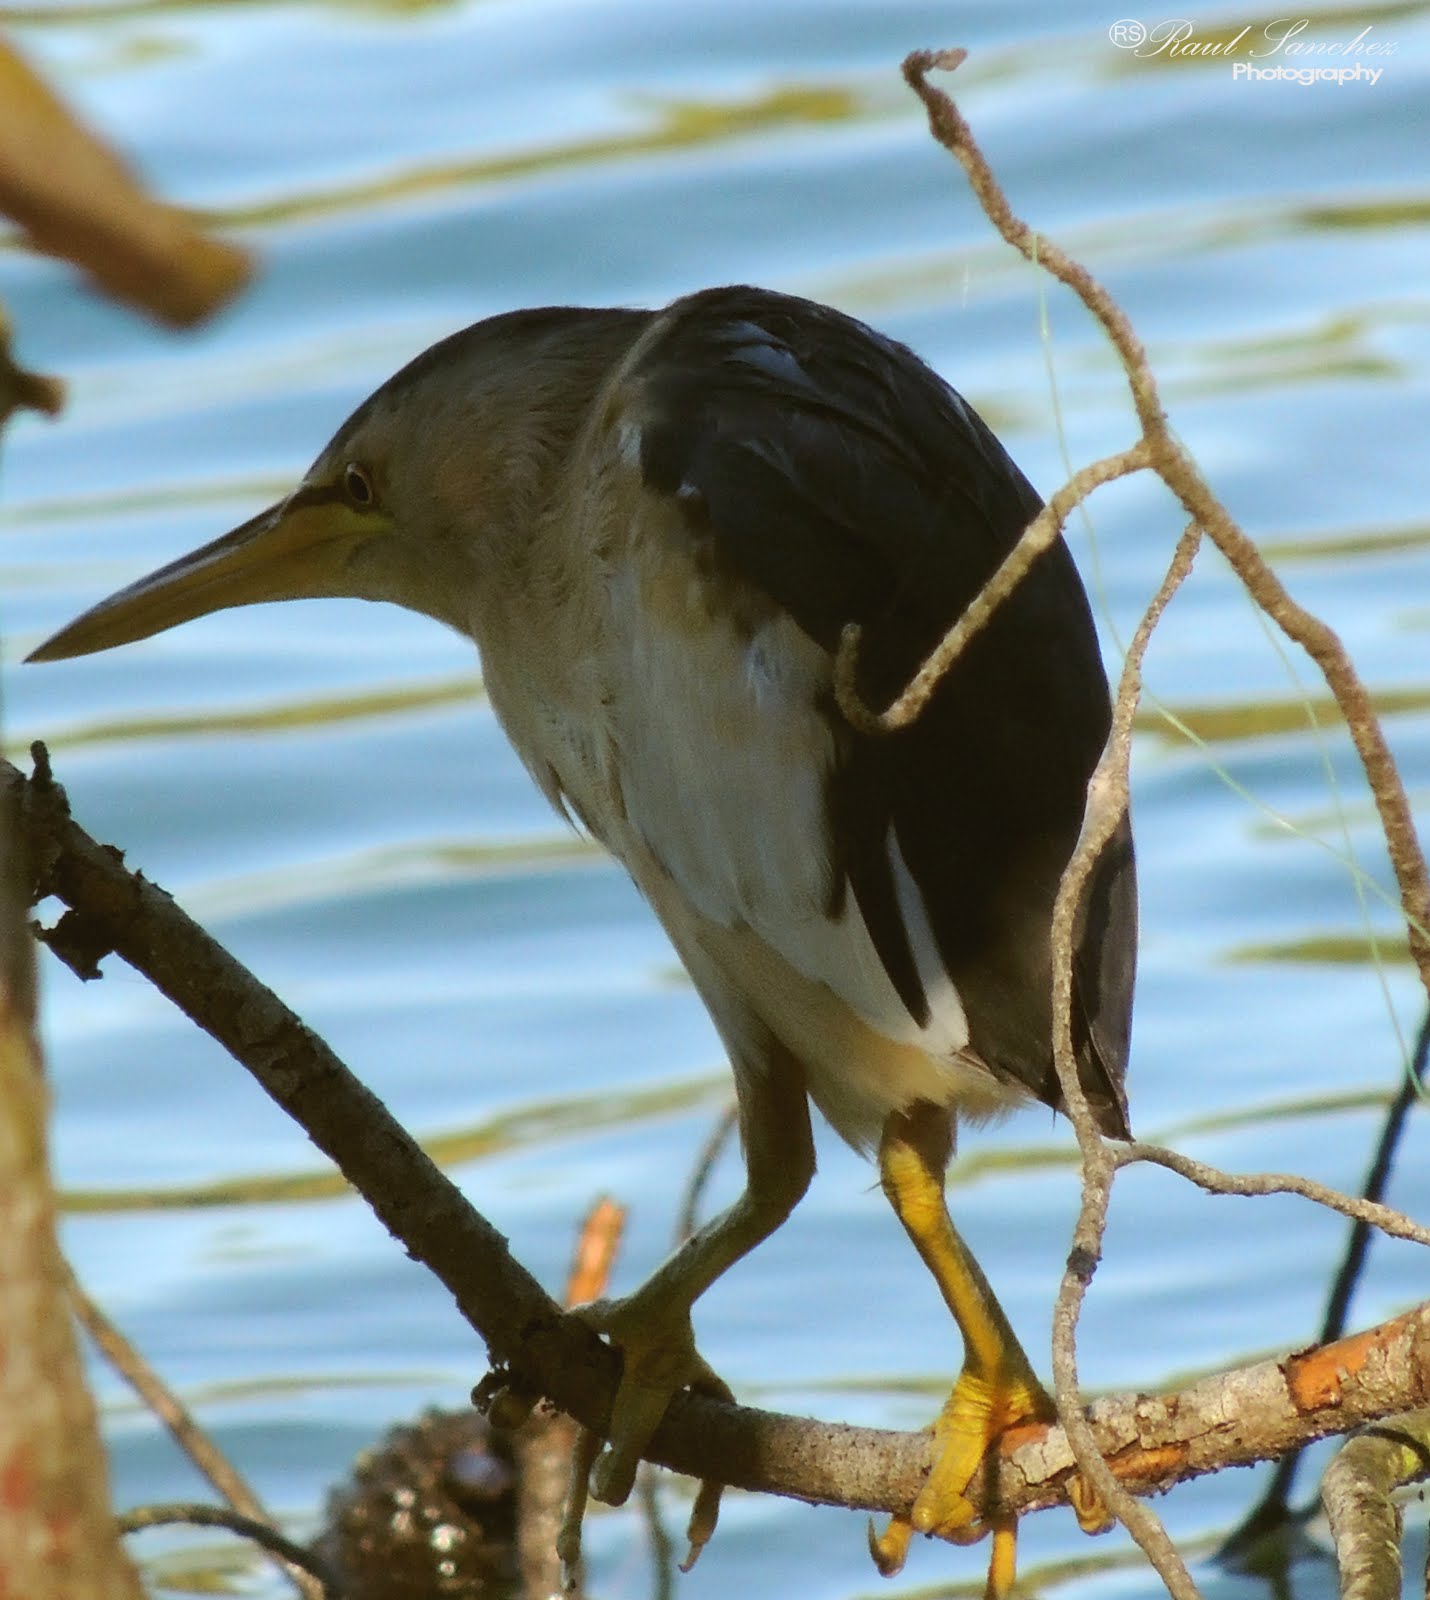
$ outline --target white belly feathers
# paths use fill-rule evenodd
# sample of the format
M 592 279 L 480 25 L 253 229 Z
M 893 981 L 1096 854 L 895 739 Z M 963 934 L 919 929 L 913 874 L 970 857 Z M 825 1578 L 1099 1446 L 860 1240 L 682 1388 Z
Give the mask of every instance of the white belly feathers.
M 803 1063 L 815 1102 L 843 1136 L 862 1148 L 875 1140 L 889 1111 L 921 1098 L 985 1114 L 1009 1102 L 1009 1095 L 966 1051 L 969 1030 L 958 996 L 936 948 L 927 911 L 891 830 L 887 840 L 902 917 L 931 1009 L 923 1027 L 911 1016 L 884 968 L 853 894 L 835 880 L 841 871 L 830 830 L 828 786 L 849 735 L 832 703 L 830 657 L 777 610 L 752 628 L 709 606 L 709 589 L 682 556 L 657 562 L 632 561 L 612 575 L 610 600 L 623 680 L 611 685 L 609 729 L 624 803 L 626 835 L 607 842 L 626 863 L 679 945 L 698 944 L 725 981 Z
M 541 707 L 536 721 L 509 716 L 501 682 L 489 673 L 488 689 L 515 745 L 549 797 L 587 823 L 600 818 L 602 842 L 622 860 L 668 930 L 723 1034 L 737 1072 L 759 1071 L 756 1020 L 802 1063 L 812 1098 L 843 1137 L 862 1149 L 876 1141 L 888 1113 L 921 1098 L 982 1117 L 1015 1103 L 1018 1093 L 993 1078 L 969 1049 L 965 1012 L 933 938 L 930 919 L 892 830 L 886 838 L 897 902 L 930 1011 L 921 1026 L 890 981 L 840 864 L 831 832 L 829 786 L 852 736 L 832 702 L 830 656 L 776 606 L 732 600 L 728 581 L 704 571 L 671 506 L 647 502 L 641 525 L 616 528 L 594 507 L 589 536 L 602 555 L 596 587 L 566 597 L 569 630 L 595 647 L 546 664 L 525 658 L 526 687 L 516 704 Z M 617 456 L 609 468 L 617 478 L 632 467 Z

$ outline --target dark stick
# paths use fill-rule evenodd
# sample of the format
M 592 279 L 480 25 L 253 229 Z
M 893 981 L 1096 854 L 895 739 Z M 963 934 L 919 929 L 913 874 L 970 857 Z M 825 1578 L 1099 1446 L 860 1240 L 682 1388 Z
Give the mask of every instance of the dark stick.
M 1266 1493 L 1221 1546 L 1216 1558 L 1235 1569 L 1245 1569 L 1265 1541 L 1300 1525 L 1316 1512 L 1315 1501 L 1296 1512 L 1289 1507 L 1290 1495 L 1306 1446 L 1301 1445 L 1279 1460 Z M 1362 1190 L 1363 1197 L 1379 1203 L 1384 1198 L 1397 1149 L 1412 1108 L 1420 1099 L 1430 1050 L 1430 1011 L 1426 1012 L 1409 1069 L 1404 1073 L 1386 1116 Z M 1349 1230 L 1345 1252 L 1332 1285 L 1317 1342 L 1324 1344 L 1342 1337 L 1351 1302 L 1368 1258 L 1372 1230 L 1363 1220 L 1356 1219 Z

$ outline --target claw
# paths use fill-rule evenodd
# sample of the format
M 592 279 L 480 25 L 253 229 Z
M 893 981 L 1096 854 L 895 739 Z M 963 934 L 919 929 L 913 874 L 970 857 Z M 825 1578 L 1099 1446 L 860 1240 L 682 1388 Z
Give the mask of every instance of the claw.
M 906 1515 L 893 1516 L 883 1534 L 878 1534 L 872 1517 L 867 1522 L 867 1542 L 870 1555 L 881 1576 L 888 1578 L 896 1576 L 904 1566 L 912 1533 L 912 1524 Z
M 1114 1526 L 1115 1520 L 1097 1491 L 1081 1472 L 1075 1472 L 1069 1481 L 1068 1490 L 1069 1499 L 1081 1530 L 1088 1535 L 1104 1534 Z
M 713 1535 L 717 1525 L 723 1485 L 712 1480 L 703 1480 L 700 1485 L 687 1527 L 688 1550 L 685 1560 L 679 1564 L 681 1572 L 688 1573 L 694 1566 Z
M 694 1566 L 713 1535 L 717 1524 L 724 1485 L 714 1480 L 701 1480 L 687 1526 L 687 1554 L 679 1569 L 687 1574 Z M 699 1370 L 688 1384 L 692 1391 L 733 1403 L 735 1394 L 696 1352 Z
M 495 1428 L 504 1431 L 515 1431 L 529 1419 L 539 1399 L 537 1394 L 508 1387 L 498 1390 L 490 1399 L 487 1409 L 488 1419 Z
M 486 1416 L 493 1426 L 506 1431 L 513 1431 L 527 1420 L 541 1397 L 538 1393 L 521 1385 L 505 1367 L 488 1371 L 471 1391 L 471 1405 Z
M 733 1392 L 697 1352 L 687 1310 L 647 1309 L 636 1295 L 628 1299 L 593 1302 L 572 1312 L 622 1352 L 622 1376 L 612 1407 L 609 1428 L 610 1443 L 604 1447 L 598 1436 L 583 1433 L 572 1463 L 571 1487 L 558 1545 L 565 1573 L 570 1576 L 579 1561 L 581 1525 L 588 1493 L 608 1504 L 621 1505 L 630 1494 L 640 1464 L 674 1394 L 683 1388 L 732 1402 Z M 707 1480 L 700 1485 L 688 1526 L 689 1549 L 681 1570 L 689 1571 L 712 1535 L 717 1522 L 722 1485 Z
M 585 1428 L 579 1428 L 572 1448 L 568 1488 L 561 1523 L 556 1540 L 556 1553 L 560 1562 L 563 1593 L 573 1594 L 580 1584 L 582 1564 L 582 1530 L 588 1499 L 588 1484 L 592 1468 L 603 1443 L 600 1436 Z
M 990 1532 L 994 1535 L 985 1600 L 1005 1600 L 1015 1580 L 1017 1517 L 1000 1513 L 985 1514 L 965 1493 L 981 1462 L 996 1450 L 997 1440 L 1010 1428 L 1045 1415 L 1051 1403 L 1031 1373 L 1012 1375 L 1001 1371 L 992 1381 L 966 1366 L 933 1426 L 935 1453 L 930 1472 L 907 1513 L 893 1517 L 881 1536 L 869 1529 L 869 1551 L 881 1575 L 893 1576 L 903 1567 L 912 1535 L 917 1532 L 960 1545 L 976 1543 Z

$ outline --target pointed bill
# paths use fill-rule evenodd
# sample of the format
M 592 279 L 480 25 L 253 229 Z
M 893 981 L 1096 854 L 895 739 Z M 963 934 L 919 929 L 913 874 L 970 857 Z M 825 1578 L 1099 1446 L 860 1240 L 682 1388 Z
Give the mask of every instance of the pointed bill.
M 90 654 L 139 640 L 193 619 L 227 608 L 264 602 L 344 593 L 340 579 L 347 553 L 370 533 L 330 489 L 302 489 L 219 539 L 168 564 L 97 604 L 33 651 L 27 661 L 48 662 Z

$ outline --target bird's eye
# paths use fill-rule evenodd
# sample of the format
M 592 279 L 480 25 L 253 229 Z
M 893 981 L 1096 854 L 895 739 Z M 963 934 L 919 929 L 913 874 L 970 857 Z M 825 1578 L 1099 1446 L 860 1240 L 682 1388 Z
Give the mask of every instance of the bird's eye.
M 375 503 L 376 495 L 372 480 L 366 469 L 356 462 L 350 462 L 343 468 L 342 483 L 343 492 L 352 506 L 360 510 L 370 509 Z

